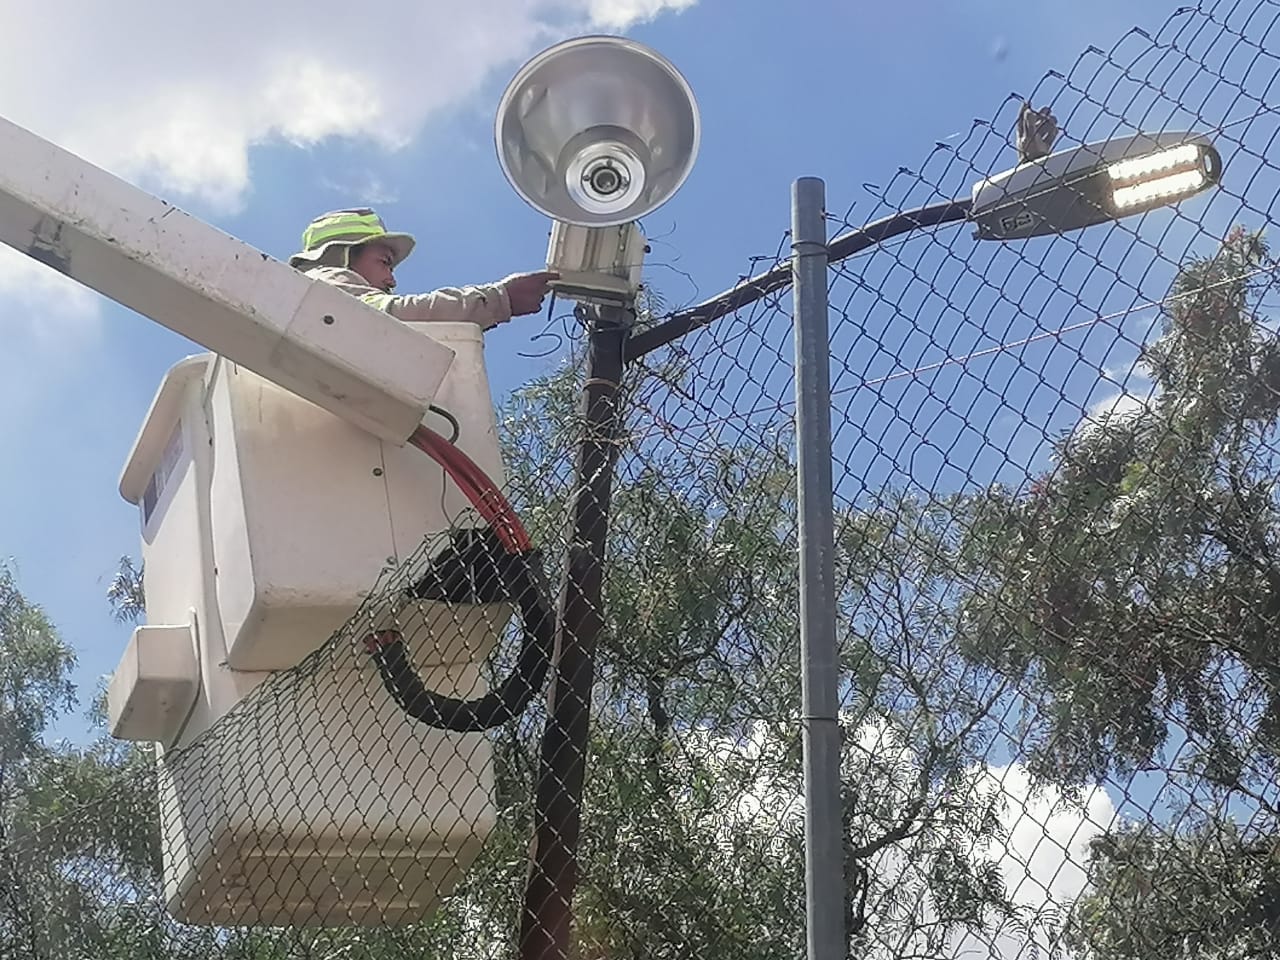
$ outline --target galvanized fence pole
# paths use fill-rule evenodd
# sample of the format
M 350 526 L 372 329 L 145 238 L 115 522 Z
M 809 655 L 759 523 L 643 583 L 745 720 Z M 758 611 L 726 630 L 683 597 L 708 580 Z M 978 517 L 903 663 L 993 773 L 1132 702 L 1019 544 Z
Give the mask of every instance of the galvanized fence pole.
M 799 535 L 800 611 L 805 828 L 807 955 L 810 960 L 844 960 L 846 950 L 840 774 L 834 572 L 834 528 L 827 272 L 828 261 L 824 182 L 816 178 L 799 178 L 792 186 L 792 251 Z

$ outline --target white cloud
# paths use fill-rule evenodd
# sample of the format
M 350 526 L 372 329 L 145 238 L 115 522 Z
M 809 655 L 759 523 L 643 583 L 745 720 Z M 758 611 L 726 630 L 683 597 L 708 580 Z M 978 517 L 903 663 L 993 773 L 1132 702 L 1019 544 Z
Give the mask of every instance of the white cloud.
M 11 442 L 10 435 L 31 417 L 38 417 L 46 391 L 78 367 L 100 342 L 103 297 L 53 269 L 6 245 L 0 244 L 0 373 L 0 406 L 7 414 L 0 422 L 0 440 Z
M 1117 809 L 1105 789 L 1096 786 L 1071 799 L 1052 785 L 1036 789 L 1025 767 L 1016 762 L 1003 766 L 977 765 L 970 768 L 966 803 L 973 811 L 992 805 L 998 812 L 999 832 L 972 854 L 996 862 L 1009 896 L 1023 911 L 1024 926 L 1007 923 L 984 931 L 956 934 L 948 945 L 948 956 L 1008 960 L 1028 954 L 1029 943 L 1044 952 L 1054 934 L 1054 916 L 1085 891 L 1089 841 L 1117 824 Z M 747 833 L 778 843 L 785 836 L 797 839 L 803 832 L 803 803 L 792 762 L 771 726 L 760 722 L 743 740 L 733 741 L 698 731 L 685 742 L 690 754 L 715 759 L 720 768 L 711 789 L 719 791 L 714 807 L 721 813 L 717 823 L 725 849 L 732 849 L 732 839 Z M 879 802 L 897 810 L 913 798 L 919 770 L 917 757 L 903 731 L 889 720 L 874 719 L 846 731 L 844 777 L 850 781 L 864 783 Z M 936 918 L 936 907 L 922 889 L 921 865 L 912 858 L 908 841 L 882 850 L 871 865 L 880 882 L 909 899 L 891 909 L 914 916 L 919 932 Z M 896 956 L 924 949 L 909 936 L 904 942 L 881 943 L 875 956 Z M 736 864 L 725 863 L 724 870 L 731 872 Z
M 1095 786 L 1071 801 L 1054 786 L 1034 789 L 1027 771 L 1019 764 L 985 768 L 978 789 L 1003 801 L 1000 817 L 1001 838 L 974 852 L 995 860 L 1014 904 L 1026 911 L 1023 924 L 1005 923 L 994 929 L 960 935 L 951 945 L 951 955 L 960 960 L 1007 960 L 1030 955 L 1049 956 L 1061 924 L 1061 911 L 1082 894 L 1087 884 L 1086 867 L 1091 840 L 1118 824 L 1119 817 L 1114 803 L 1104 789 Z
M 1147 410 L 1158 393 L 1156 385 L 1150 381 L 1134 376 L 1123 389 L 1106 395 L 1089 406 L 1085 419 L 1087 424 L 1101 424 L 1112 418 L 1118 419 Z
M 1146 410 L 1151 397 L 1149 393 L 1144 397 L 1133 393 L 1121 392 L 1103 398 L 1089 407 L 1089 419 L 1101 420 L 1111 417 L 1122 417 L 1132 413 Z
M 16 339 L 25 341 L 27 345 L 46 350 L 74 341 L 79 344 L 98 335 L 102 297 L 76 281 L 6 245 L 0 243 L 0 336 L 12 347 Z
M 1080 894 L 1085 884 L 1089 841 L 1114 825 L 1118 811 L 1104 789 L 1095 786 L 1077 800 L 1070 801 L 1053 786 L 1034 791 L 1027 770 L 1016 763 L 1008 766 L 987 768 L 985 787 L 1005 800 L 1005 808 L 1000 818 L 1004 839 L 981 852 L 997 860 L 1013 901 L 1033 909 L 1068 904 Z
M 495 0 L 491 2 L 398 0 L 362 7 L 337 0 L 285 0 L 267 5 L 251 0 L 226 0 L 218 4 L 164 4 L 147 0 L 126 4 L 32 4 L 0 0 L 0 114 L 147 188 L 194 197 L 228 211 L 241 204 L 250 178 L 248 151 L 253 145 L 277 139 L 307 147 L 333 136 L 350 137 L 376 148 L 394 149 L 408 143 L 432 115 L 465 99 L 494 69 L 514 66 L 541 46 L 580 31 L 621 30 L 667 11 L 687 8 L 696 0 Z
M 338 195 L 344 203 L 374 206 L 396 202 L 399 198 L 399 193 L 389 184 L 369 171 L 361 171 L 353 175 L 343 178 L 323 177 L 320 182 L 321 187 Z
M 588 0 L 586 5 L 588 18 L 600 28 L 622 30 L 635 23 L 648 21 L 668 10 L 680 11 L 692 7 L 697 0 Z

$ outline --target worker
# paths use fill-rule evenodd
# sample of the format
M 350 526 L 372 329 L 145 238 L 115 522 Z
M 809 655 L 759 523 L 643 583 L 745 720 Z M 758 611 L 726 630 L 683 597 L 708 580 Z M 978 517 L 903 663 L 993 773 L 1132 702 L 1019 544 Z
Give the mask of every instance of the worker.
M 537 313 L 557 273 L 548 271 L 513 274 L 498 282 L 457 288 L 442 288 L 425 294 L 395 295 L 394 270 L 409 256 L 416 243 L 410 234 L 388 232 L 380 216 L 367 207 L 332 211 L 315 218 L 302 233 L 302 250 L 289 258 L 289 264 L 309 277 L 325 281 L 404 321 L 470 321 L 487 330 L 516 316 Z

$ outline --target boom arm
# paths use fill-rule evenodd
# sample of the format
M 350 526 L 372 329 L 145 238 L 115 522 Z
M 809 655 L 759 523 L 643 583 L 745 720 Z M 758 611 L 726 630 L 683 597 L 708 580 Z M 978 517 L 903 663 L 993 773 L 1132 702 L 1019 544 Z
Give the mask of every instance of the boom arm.
M 300 272 L 0 117 L 0 240 L 150 319 L 388 441 L 403 445 L 418 426 L 453 360 L 453 351 L 338 289 L 303 276 Z

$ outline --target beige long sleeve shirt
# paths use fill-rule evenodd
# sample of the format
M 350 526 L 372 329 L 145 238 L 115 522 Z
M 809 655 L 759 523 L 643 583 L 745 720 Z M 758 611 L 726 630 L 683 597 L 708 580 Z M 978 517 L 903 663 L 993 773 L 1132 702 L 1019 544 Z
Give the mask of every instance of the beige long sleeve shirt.
M 371 285 L 359 274 L 352 270 L 330 266 L 318 266 L 304 271 L 305 276 L 327 282 L 403 321 L 440 321 L 475 322 L 485 331 L 511 319 L 511 306 L 505 287 L 501 283 L 439 289 L 425 294 L 401 295 L 387 293 Z

